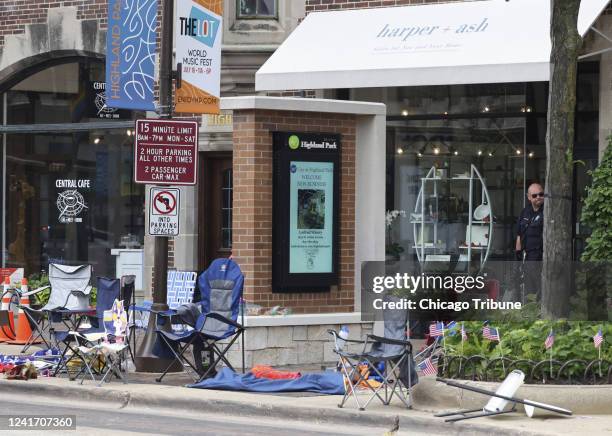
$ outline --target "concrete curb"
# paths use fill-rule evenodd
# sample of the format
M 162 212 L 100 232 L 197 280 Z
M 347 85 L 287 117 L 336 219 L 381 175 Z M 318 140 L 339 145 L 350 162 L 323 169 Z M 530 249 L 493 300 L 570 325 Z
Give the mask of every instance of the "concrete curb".
M 114 388 L 75 385 L 67 386 L 40 383 L 0 380 L 0 391 L 6 393 L 38 395 L 55 399 L 62 398 L 69 398 L 92 402 L 112 403 L 120 408 L 133 407 L 141 407 L 166 410 L 171 399 L 172 410 L 180 410 L 188 412 L 202 412 L 254 417 L 279 418 L 317 423 L 391 427 L 399 416 L 400 427 L 449 435 L 462 435 L 488 436 L 494 433 L 512 436 L 537 436 L 551 434 L 515 429 L 498 427 L 481 423 L 445 423 L 442 419 L 433 417 L 411 416 L 410 411 L 399 414 L 391 412 L 360 412 L 354 409 L 335 409 L 306 406 L 285 406 L 278 404 L 279 396 L 259 395 L 257 400 L 239 401 L 231 399 L 211 398 L 194 399 L 177 395 L 176 389 L 168 389 L 153 395 L 143 392 L 135 392 Z M 225 392 L 218 391 L 221 398 Z

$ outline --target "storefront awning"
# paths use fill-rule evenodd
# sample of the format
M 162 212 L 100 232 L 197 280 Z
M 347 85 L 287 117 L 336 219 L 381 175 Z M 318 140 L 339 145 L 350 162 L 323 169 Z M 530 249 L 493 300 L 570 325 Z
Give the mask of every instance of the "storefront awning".
M 550 36 L 550 0 L 489 0 L 414 6 L 311 13 L 275 52 L 256 74 L 256 91 L 283 90 L 465 84 L 541 81 L 549 80 Z M 578 26 L 579 31 L 583 36 L 611 0 L 582 0 Z

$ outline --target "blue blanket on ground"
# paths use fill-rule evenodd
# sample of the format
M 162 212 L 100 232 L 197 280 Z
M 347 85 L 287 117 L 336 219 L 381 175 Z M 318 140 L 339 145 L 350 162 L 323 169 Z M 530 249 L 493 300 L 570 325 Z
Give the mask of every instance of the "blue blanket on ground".
M 273 380 L 262 378 L 257 378 L 251 373 L 243 374 L 238 374 L 228 368 L 223 368 L 215 377 L 188 386 L 194 388 L 221 390 L 259 392 L 312 392 L 324 394 L 345 394 L 343 379 L 341 373 L 327 372 L 306 374 L 297 379 L 281 380 Z

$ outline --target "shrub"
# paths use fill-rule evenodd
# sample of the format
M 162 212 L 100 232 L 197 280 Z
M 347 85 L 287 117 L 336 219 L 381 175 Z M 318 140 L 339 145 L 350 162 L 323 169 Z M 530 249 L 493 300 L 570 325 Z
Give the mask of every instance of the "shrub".
M 592 231 L 591 235 L 587 238 L 585 250 L 582 255 L 582 261 L 597 261 L 610 260 L 612 251 L 612 135 L 608 139 L 608 145 L 603 157 L 597 168 L 589 173 L 592 177 L 592 185 L 587 189 L 587 193 L 582 212 L 582 221 L 590 227 Z

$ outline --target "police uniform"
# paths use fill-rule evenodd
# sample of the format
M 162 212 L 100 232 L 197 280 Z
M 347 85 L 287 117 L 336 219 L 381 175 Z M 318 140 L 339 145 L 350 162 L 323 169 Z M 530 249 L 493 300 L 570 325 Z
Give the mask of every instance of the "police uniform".
M 531 203 L 522 210 L 518 220 L 518 236 L 520 236 L 522 249 L 526 253 L 525 260 L 532 261 L 541 261 L 543 257 L 543 204 L 536 212 L 533 208 Z

